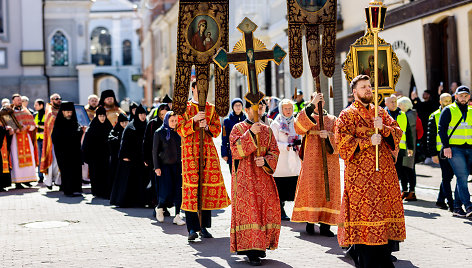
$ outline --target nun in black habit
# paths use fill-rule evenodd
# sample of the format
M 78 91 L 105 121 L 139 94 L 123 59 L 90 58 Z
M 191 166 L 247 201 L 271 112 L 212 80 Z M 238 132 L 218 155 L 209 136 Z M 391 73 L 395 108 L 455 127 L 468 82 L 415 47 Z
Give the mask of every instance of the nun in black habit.
M 83 130 L 78 123 L 73 102 L 62 102 L 54 124 L 53 132 L 51 136 L 57 161 L 61 174 L 62 183 L 61 185 L 61 189 L 66 196 L 79 196 L 82 191 L 82 162 L 81 141 Z
M 110 156 L 109 159 L 108 184 L 110 193 L 113 186 L 113 183 L 115 178 L 118 165 L 118 156 L 123 132 L 129 122 L 128 117 L 124 114 L 120 113 L 118 117 L 118 122 L 110 132 L 108 136 L 107 141 Z
M 82 146 L 84 160 L 89 166 L 89 171 L 91 186 L 91 191 L 94 196 L 109 199 L 110 195 L 110 191 L 108 183 L 108 178 L 109 150 L 107 143 L 108 137 L 112 129 L 112 125 L 106 116 L 106 110 L 103 106 L 99 106 L 96 110 L 96 114 L 85 134 Z
M 140 105 L 136 110 L 136 116 L 128 125 L 124 130 L 121 143 L 119 155 L 119 162 L 116 177 L 113 186 L 110 200 L 110 204 L 122 207 L 143 207 L 148 204 L 146 188 L 150 181 L 148 168 L 144 164 L 142 146 L 146 124 L 146 110 Z
M 9 167 L 8 157 L 10 154 L 10 152 L 11 136 L 9 132 L 5 127 L 0 125 L 0 150 L 2 150 L 0 153 L 0 192 L 2 192 L 6 191 L 5 187 L 6 188 L 11 186 L 11 179 Z M 4 156 L 5 158 L 4 160 L 3 158 Z M 5 160 L 5 164 L 3 161 Z

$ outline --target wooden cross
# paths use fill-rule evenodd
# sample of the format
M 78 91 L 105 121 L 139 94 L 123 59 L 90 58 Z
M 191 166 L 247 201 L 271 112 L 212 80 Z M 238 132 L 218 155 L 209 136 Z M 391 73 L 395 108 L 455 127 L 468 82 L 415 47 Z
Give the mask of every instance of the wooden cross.
M 257 75 L 263 71 L 269 61 L 274 61 L 278 66 L 286 56 L 286 53 L 277 43 L 272 50 L 267 50 L 263 42 L 258 39 L 254 38 L 253 33 L 257 28 L 256 24 L 246 17 L 242 21 L 237 28 L 243 35 L 243 39 L 237 42 L 232 53 L 228 53 L 221 47 L 213 59 L 216 64 L 222 69 L 226 69 L 229 64 L 234 64 L 237 70 L 247 77 L 249 90 L 245 97 L 245 99 L 252 104 L 252 108 L 255 112 L 257 116 L 260 101 L 264 98 L 264 94 L 259 91 Z M 259 117 L 255 116 L 255 122 L 257 122 Z

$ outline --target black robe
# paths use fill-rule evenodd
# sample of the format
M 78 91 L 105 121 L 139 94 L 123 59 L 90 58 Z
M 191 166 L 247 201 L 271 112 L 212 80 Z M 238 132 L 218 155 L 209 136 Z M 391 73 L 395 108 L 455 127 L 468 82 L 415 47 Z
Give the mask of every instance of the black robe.
M 144 164 L 142 148 L 143 139 L 146 125 L 146 121 L 140 121 L 137 116 L 136 119 L 132 120 L 124 130 L 120 147 L 118 168 L 115 180 L 113 186 L 110 200 L 110 204 L 122 207 L 142 207 L 149 203 L 146 189 L 150 181 L 149 178 L 148 169 Z M 131 161 L 124 161 L 125 158 L 129 159 Z
M 115 179 L 118 166 L 119 153 L 122 136 L 124 129 L 118 122 L 110 132 L 107 141 L 109 152 L 108 182 L 108 186 L 110 190 L 110 194 Z
M 11 186 L 11 177 L 9 172 L 7 173 L 3 173 L 3 162 L 2 155 L 0 152 L 0 188 L 5 188 Z M 11 137 L 8 133 L 8 131 L 2 126 L 0 126 L 0 150 L 2 147 L 5 139 L 7 142 L 7 144 L 8 156 L 10 152 Z
M 155 132 L 152 151 L 153 151 L 153 162 L 154 169 L 161 169 L 161 176 L 157 177 L 158 187 L 159 192 L 158 195 L 159 198 L 158 203 L 160 208 L 167 207 L 171 207 L 174 205 L 179 208 L 182 201 L 182 174 L 181 151 L 181 138 L 176 131 L 172 130 L 170 132 L 170 137 L 167 141 L 167 131 L 163 126 Z
M 75 193 L 82 192 L 82 163 L 81 140 L 83 132 L 77 121 L 75 111 L 73 114 L 72 119 L 68 120 L 63 117 L 61 109 L 59 111 L 54 126 L 53 131 L 51 136 L 55 154 L 61 175 L 62 184 L 61 185 L 61 190 L 67 195 Z
M 90 125 L 85 134 L 82 146 L 84 160 L 89 166 L 89 171 L 92 195 L 103 198 L 109 199 L 111 189 L 109 188 L 108 177 L 109 151 L 107 143 L 109 134 L 113 127 L 107 118 L 102 124 L 96 116 L 90 124 Z

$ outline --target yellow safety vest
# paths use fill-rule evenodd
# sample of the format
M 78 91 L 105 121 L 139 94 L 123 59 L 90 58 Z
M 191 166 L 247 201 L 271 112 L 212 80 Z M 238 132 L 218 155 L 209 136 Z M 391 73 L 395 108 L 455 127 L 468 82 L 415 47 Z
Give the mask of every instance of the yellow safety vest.
M 402 134 L 401 140 L 399 146 L 400 149 L 407 149 L 406 139 L 406 135 L 405 135 L 408 123 L 406 114 L 402 111 L 400 111 L 396 119 L 403 133 Z
M 454 103 L 448 106 L 451 113 L 451 118 L 448 129 L 448 135 L 451 135 L 452 131 L 459 121 L 460 120 L 462 121 L 457 127 L 449 140 L 449 144 L 454 145 L 472 144 L 472 107 L 468 106 L 467 117 L 464 123 L 464 120 L 461 120 L 462 117 L 462 113 L 456 103 Z
M 442 148 L 442 144 L 441 139 L 439 135 L 439 120 L 441 112 L 441 109 L 439 109 L 430 115 L 435 117 L 434 118 L 436 123 L 437 132 L 436 139 L 436 147 L 437 151 L 440 151 Z
M 34 121 L 38 129 L 37 128 L 36 137 L 37 140 L 42 139 L 44 139 L 44 126 L 45 114 L 43 114 L 43 116 L 41 120 L 39 120 L 39 113 L 36 113 L 35 118 L 34 116 Z

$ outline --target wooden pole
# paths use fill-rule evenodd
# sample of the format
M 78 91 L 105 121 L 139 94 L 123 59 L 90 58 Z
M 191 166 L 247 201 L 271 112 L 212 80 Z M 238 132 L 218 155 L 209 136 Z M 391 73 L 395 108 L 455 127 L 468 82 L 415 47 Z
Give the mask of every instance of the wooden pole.
M 375 117 L 378 117 L 378 33 L 377 31 L 373 31 L 374 35 L 374 91 L 375 111 Z M 379 145 L 375 145 L 376 161 L 376 171 L 379 171 Z M 379 129 L 375 127 L 375 134 L 379 134 Z
M 323 168 L 324 179 L 325 189 L 326 201 L 330 201 L 329 179 L 328 169 L 327 164 L 327 156 L 326 143 L 325 139 L 320 137 L 321 147 L 322 158 Z M 320 131 L 325 129 L 324 128 L 323 109 L 322 105 L 322 101 L 321 101 L 316 105 L 318 106 L 319 126 Z M 316 89 L 317 93 L 323 93 L 321 92 L 320 79 L 318 75 L 315 79 Z
M 254 122 L 255 123 L 259 122 L 259 116 L 258 112 L 259 108 L 259 103 L 255 104 L 253 104 L 251 108 L 253 109 L 254 119 L 253 118 Z M 257 145 L 256 157 L 259 157 L 260 155 L 260 148 L 259 143 L 260 145 L 259 138 L 259 134 L 256 134 L 256 147 Z

